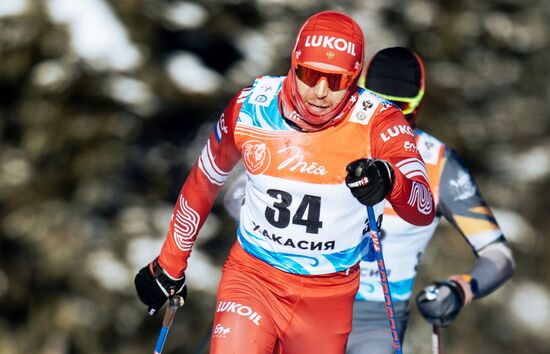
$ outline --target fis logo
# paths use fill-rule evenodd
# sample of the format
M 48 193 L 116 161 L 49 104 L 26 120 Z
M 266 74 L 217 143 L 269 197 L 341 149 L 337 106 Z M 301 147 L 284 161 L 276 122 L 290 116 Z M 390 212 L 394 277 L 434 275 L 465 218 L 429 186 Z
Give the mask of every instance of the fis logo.
M 356 56 L 355 48 L 355 44 L 342 38 L 338 38 L 333 36 L 328 36 L 310 35 L 306 37 L 305 47 L 319 47 L 331 49 L 334 49 L 341 52 L 345 52 L 353 56 Z

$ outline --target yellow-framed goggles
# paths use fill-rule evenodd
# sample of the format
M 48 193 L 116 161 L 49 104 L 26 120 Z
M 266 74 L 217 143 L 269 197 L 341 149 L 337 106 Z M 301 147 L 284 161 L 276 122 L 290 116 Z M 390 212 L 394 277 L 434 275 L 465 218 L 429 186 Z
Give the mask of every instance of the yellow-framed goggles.
M 421 102 L 424 95 L 424 88 L 421 88 L 417 95 L 411 98 L 394 96 L 384 94 L 371 90 L 370 91 L 383 98 L 390 101 L 396 105 L 401 109 L 403 114 L 406 115 L 413 113 L 418 106 Z

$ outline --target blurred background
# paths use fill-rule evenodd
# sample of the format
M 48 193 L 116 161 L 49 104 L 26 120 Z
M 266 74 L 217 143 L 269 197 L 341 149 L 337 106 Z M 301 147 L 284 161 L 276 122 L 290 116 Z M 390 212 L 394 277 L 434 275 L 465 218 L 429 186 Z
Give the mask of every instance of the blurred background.
M 235 92 L 263 74 L 285 75 L 289 68 L 290 53 L 299 25 L 314 12 L 327 9 L 343 10 L 358 21 L 365 32 L 367 58 L 384 47 L 402 45 L 417 51 L 426 62 L 427 92 L 418 125 L 454 147 L 466 161 L 513 247 L 517 266 L 514 277 L 495 293 L 465 309 L 452 325 L 441 332 L 444 353 L 550 353 L 550 243 L 547 239 L 550 228 L 550 115 L 547 103 L 550 99 L 550 2 L 542 0 L 404 0 L 334 1 L 294 0 L 219 1 L 121 0 L 0 0 L 0 354 L 48 354 L 151 353 L 161 325 L 161 315 L 150 319 L 133 290 L 134 273 L 159 253 L 179 189 L 224 106 Z M 164 353 L 197 353 L 212 321 L 219 270 L 235 237 L 235 224 L 218 202 L 200 233 L 187 273 L 190 292 L 188 303 L 177 314 Z M 474 257 L 455 231 L 445 222 L 438 230 L 420 266 L 417 290 L 432 280 L 468 269 Z M 429 353 L 431 330 L 414 309 L 404 349 L 406 353 Z

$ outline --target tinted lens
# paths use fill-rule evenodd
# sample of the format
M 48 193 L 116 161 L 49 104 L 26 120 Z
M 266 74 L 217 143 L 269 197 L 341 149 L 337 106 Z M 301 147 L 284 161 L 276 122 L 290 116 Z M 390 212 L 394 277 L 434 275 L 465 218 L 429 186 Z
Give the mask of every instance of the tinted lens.
M 311 87 L 315 86 L 319 80 L 324 77 L 326 80 L 331 91 L 339 91 L 348 88 L 351 84 L 353 80 L 352 74 L 346 72 L 342 73 L 336 73 L 324 72 L 317 70 L 301 65 L 297 65 L 295 72 L 297 77 L 303 82 L 307 85 Z
M 322 77 L 321 72 L 299 65 L 296 68 L 295 72 L 298 79 L 299 79 L 307 85 L 311 87 L 315 86 L 315 85 L 321 77 Z

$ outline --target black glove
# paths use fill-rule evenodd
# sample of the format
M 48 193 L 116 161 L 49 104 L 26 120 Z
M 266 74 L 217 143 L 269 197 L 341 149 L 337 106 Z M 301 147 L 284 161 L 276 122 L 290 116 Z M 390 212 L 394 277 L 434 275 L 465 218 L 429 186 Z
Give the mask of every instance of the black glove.
M 464 300 L 464 294 L 462 289 L 455 281 L 446 280 L 444 281 L 437 281 L 423 289 L 417 296 L 416 300 L 418 309 L 421 314 L 426 320 L 432 324 L 444 327 L 448 326 L 457 316 L 463 306 Z
M 391 190 L 393 185 L 394 177 L 393 169 L 387 161 L 375 159 L 359 159 L 348 164 L 346 168 L 348 173 L 345 180 L 353 195 L 361 203 L 368 206 L 372 206 L 382 201 Z
M 158 258 L 157 258 L 139 271 L 136 276 L 134 282 L 137 293 L 142 302 L 148 306 L 148 313 L 153 316 L 163 305 L 169 297 L 178 294 L 185 300 L 187 296 L 187 288 L 185 282 L 185 276 L 179 279 L 174 279 L 165 272 L 158 263 Z

